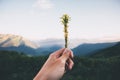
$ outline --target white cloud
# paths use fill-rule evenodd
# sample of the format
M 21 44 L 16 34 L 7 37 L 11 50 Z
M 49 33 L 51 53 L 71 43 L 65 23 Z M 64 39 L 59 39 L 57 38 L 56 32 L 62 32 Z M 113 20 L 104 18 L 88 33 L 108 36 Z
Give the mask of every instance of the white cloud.
M 33 7 L 41 9 L 48 9 L 53 8 L 53 5 L 50 0 L 36 0 L 38 1 L 34 3 L 33 6 Z

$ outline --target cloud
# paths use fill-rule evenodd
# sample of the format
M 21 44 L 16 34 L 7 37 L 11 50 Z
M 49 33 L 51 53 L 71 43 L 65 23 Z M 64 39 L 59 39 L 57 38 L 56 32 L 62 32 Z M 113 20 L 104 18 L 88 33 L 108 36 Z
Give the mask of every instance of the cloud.
M 50 0 L 36 0 L 38 1 L 34 3 L 33 6 L 33 7 L 41 9 L 49 9 L 53 8 L 53 5 Z

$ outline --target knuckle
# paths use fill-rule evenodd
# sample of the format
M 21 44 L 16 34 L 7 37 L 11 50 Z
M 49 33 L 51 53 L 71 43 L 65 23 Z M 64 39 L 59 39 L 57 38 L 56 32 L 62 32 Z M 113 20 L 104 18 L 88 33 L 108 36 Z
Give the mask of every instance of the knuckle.
M 59 60 L 58 58 L 58 62 L 62 64 L 66 63 L 65 62 L 64 60 L 60 58 Z
M 48 56 L 50 57 L 54 57 L 54 54 L 53 53 Z

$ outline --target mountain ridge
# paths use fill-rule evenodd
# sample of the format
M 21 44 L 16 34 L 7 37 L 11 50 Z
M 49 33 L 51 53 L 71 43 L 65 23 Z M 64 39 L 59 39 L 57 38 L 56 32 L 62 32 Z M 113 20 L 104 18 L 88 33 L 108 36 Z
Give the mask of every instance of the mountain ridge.
M 18 35 L 4 34 L 0 34 L 0 46 L 3 47 L 11 47 L 12 46 L 17 47 L 23 45 L 25 45 L 32 48 L 36 48 L 38 46 L 36 45 L 32 42 L 31 41 L 26 39 L 26 38 L 23 37 Z
M 82 56 L 95 53 L 96 51 L 101 50 L 105 48 L 107 48 L 115 45 L 116 43 L 117 45 L 117 42 L 114 42 L 110 43 L 85 43 L 76 47 L 72 49 L 75 55 L 82 55 Z
M 0 34 L 0 50 L 12 50 L 20 52 L 25 52 L 23 53 L 29 54 L 34 56 L 35 55 L 40 56 L 38 55 L 42 55 L 46 54 L 45 55 L 53 52 L 59 49 L 64 47 L 64 40 L 60 39 L 50 39 L 34 42 L 36 41 L 31 41 L 23 37 L 18 35 L 6 34 Z M 100 42 L 98 41 L 94 42 L 84 39 L 77 39 L 75 40 L 70 40 L 70 41 L 69 45 L 73 51 L 75 55 L 80 55 L 78 56 L 92 54 L 94 52 L 98 51 L 98 50 L 113 46 L 114 45 L 118 42 Z
M 92 55 L 89 56 L 93 57 L 104 57 L 102 58 L 107 57 L 120 56 L 120 43 L 119 41 L 116 45 L 103 49 L 99 51 L 98 51 Z

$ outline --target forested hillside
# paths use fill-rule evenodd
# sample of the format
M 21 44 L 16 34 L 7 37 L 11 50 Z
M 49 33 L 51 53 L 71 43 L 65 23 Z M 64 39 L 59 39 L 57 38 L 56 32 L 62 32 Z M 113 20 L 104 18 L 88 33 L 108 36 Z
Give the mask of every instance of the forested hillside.
M 61 80 L 120 80 L 120 52 L 119 48 L 120 48 L 119 42 L 118 44 L 110 48 L 108 48 L 104 50 L 100 51 L 93 55 L 88 57 L 83 57 L 75 56 L 74 61 L 75 64 L 72 70 L 67 72 L 63 77 Z M 39 70 L 43 64 L 46 60 L 48 56 L 44 56 L 34 57 L 24 55 L 24 53 L 19 53 L 12 51 L 0 51 L 0 80 L 32 80 L 33 78 Z

